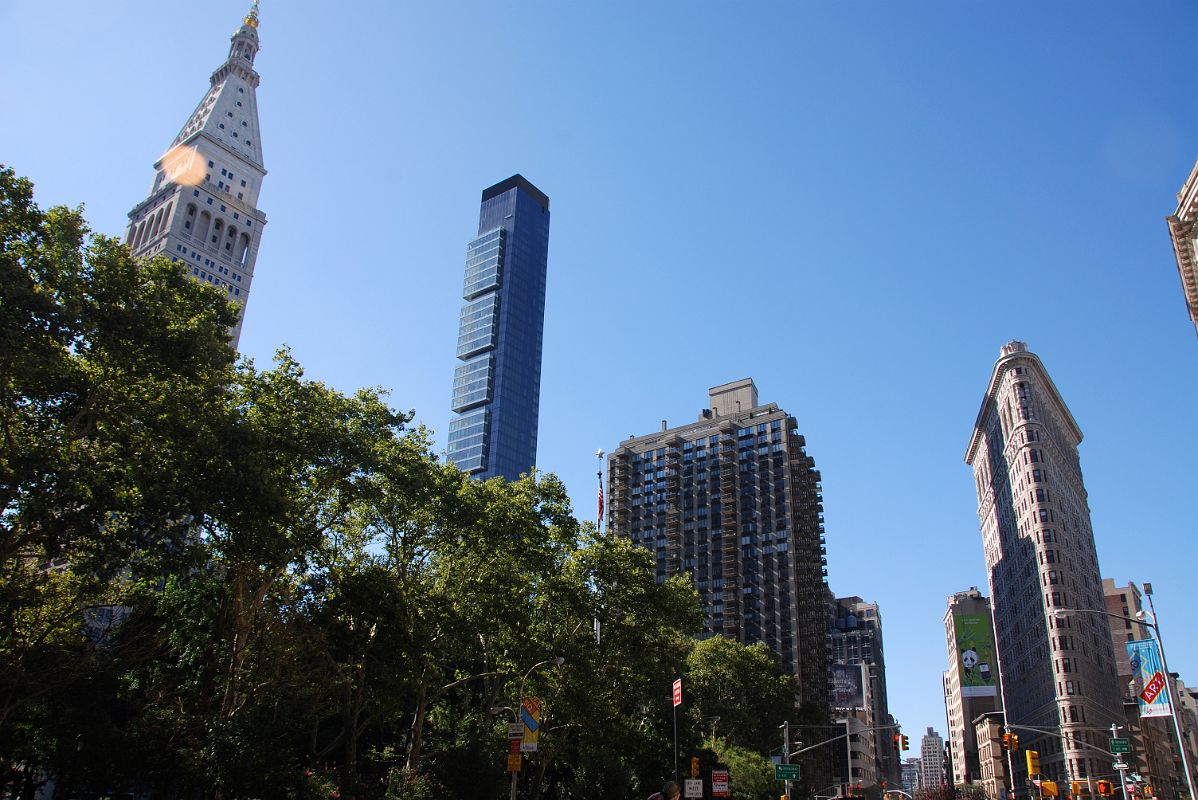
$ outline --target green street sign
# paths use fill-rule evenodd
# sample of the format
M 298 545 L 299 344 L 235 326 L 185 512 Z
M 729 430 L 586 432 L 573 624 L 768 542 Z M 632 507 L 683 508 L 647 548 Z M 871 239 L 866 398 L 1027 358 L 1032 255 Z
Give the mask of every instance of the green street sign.
M 780 781 L 795 780 L 800 780 L 800 764 L 784 764 L 780 763 L 775 765 L 775 779 Z
M 1126 738 L 1111 738 L 1109 741 L 1109 749 L 1112 754 L 1116 754 L 1131 753 L 1130 740 Z

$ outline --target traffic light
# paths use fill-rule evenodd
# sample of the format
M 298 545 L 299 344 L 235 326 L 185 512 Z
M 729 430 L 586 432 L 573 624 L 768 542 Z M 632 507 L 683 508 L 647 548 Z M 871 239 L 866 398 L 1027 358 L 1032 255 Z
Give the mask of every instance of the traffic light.
M 691 759 L 690 772 L 691 778 L 694 779 L 699 777 L 699 757 L 692 757 Z
M 1016 734 L 1011 734 L 1010 739 L 1010 748 L 1013 752 L 1017 752 L 1019 749 L 1019 736 Z
M 1012 735 L 1009 733 L 1003 733 L 1002 738 L 1002 750 L 1005 752 L 1011 750 L 1011 741 Z
M 1029 749 L 1025 751 L 1026 764 L 1028 775 L 1031 776 L 1040 774 L 1040 763 L 1038 751 Z
M 902 738 L 901 751 L 907 751 L 909 748 L 909 739 L 907 735 L 902 735 L 901 740 Z
M 1144 790 L 1144 797 L 1154 797 L 1153 787 L 1150 785 L 1145 785 Z

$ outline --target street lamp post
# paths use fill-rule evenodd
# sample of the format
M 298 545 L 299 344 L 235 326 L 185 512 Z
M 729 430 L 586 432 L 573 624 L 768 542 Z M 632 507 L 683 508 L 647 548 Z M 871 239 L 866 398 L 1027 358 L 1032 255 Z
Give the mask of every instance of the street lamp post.
M 564 657 L 559 656 L 540 661 L 532 665 L 522 676 L 519 686 L 519 690 L 514 707 L 494 707 L 489 710 L 493 715 L 509 709 L 512 714 L 514 724 L 520 724 L 520 710 L 523 704 L 525 683 L 531 673 L 542 666 L 550 665 L 559 666 L 565 662 Z M 518 771 L 511 771 L 510 800 L 516 800 L 518 775 Z
M 1148 621 L 1143 611 L 1138 612 L 1138 617 L 1131 617 L 1095 609 L 1055 609 L 1053 615 L 1062 619 L 1067 613 L 1093 613 L 1124 620 L 1144 625 L 1151 629 L 1161 657 L 1161 662 L 1166 674 L 1166 695 L 1175 730 L 1179 750 L 1189 792 L 1190 800 L 1198 800 L 1194 787 L 1189 761 L 1181 731 L 1177 710 L 1173 700 L 1173 688 L 1168 679 L 1168 667 L 1158 622 L 1155 613 L 1150 584 L 1145 584 L 1145 595 L 1149 598 L 1151 622 Z

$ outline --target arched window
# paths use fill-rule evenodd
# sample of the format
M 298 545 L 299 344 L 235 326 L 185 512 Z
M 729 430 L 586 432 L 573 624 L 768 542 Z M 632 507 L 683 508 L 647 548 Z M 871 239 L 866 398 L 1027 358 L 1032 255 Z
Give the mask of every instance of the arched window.
M 184 225 L 184 230 L 191 231 L 193 228 L 197 209 L 195 204 L 188 204 L 186 212 L 186 217 Z
M 238 245 L 238 249 L 236 255 L 236 261 L 244 267 L 247 261 L 250 239 L 248 234 L 242 233 Z
M 200 213 L 199 223 L 195 232 L 196 236 L 201 242 L 206 239 L 211 221 L 211 214 L 206 210 Z
M 134 249 L 139 248 L 142 244 L 144 240 L 145 230 L 147 221 L 143 220 L 138 227 L 137 235 L 136 235 L 133 246 Z
M 219 239 L 223 226 L 222 220 L 218 219 L 215 220 L 213 228 L 213 234 L 211 238 L 211 243 L 219 243 Z
M 227 252 L 232 252 L 233 246 L 236 242 L 237 231 L 236 226 L 229 225 L 227 229 L 226 241 L 224 247 Z
M 159 230 L 163 215 L 163 210 L 161 209 L 154 215 L 153 222 L 149 235 L 149 238 L 156 236 Z

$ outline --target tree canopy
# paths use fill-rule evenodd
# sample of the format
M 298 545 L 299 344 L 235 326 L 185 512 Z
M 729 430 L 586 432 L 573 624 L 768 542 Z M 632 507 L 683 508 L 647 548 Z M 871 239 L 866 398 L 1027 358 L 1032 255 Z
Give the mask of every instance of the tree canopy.
M 506 730 L 522 693 L 542 700 L 541 747 L 526 759 L 518 782 L 523 797 L 644 797 L 673 775 L 670 682 L 681 673 L 695 690 L 682 718 L 681 755 L 698 750 L 706 716 L 717 715 L 728 750 L 757 772 L 795 692 L 768 650 L 720 640 L 694 641 L 702 622 L 695 590 L 685 578 L 656 582 L 651 554 L 576 521 L 563 485 L 550 473 L 478 482 L 435 457 L 430 436 L 373 389 L 345 394 L 310 378 L 284 348 L 267 369 L 237 358 L 227 335 L 238 311 L 218 289 L 192 280 L 166 258 L 134 260 L 125 245 L 90 232 L 79 209 L 38 209 L 29 182 L 0 167 L 0 675 L 0 795 L 25 796 L 52 780 L 58 797 L 110 796 L 122 792 L 159 797 L 494 797 L 506 790 Z

